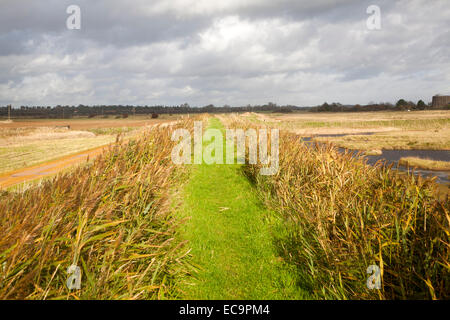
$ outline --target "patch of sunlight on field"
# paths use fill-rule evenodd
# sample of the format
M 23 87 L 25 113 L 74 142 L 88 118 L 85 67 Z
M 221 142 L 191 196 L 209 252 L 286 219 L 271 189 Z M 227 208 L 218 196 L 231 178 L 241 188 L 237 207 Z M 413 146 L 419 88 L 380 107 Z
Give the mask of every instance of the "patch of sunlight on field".
M 19 145 L 10 145 L 6 147 L 0 147 L 0 173 L 3 173 L 52 160 L 75 153 L 94 148 L 111 143 L 115 141 L 115 136 L 106 136 L 105 135 L 87 138 L 74 138 L 50 140 L 37 141 L 22 143 Z

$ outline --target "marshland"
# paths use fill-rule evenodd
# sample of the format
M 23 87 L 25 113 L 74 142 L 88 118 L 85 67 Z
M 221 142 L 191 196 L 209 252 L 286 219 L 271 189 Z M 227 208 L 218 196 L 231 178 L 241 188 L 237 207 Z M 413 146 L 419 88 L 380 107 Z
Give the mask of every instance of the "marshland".
M 299 123 L 298 128 L 278 119 L 284 115 L 248 114 L 184 115 L 171 120 L 171 125 L 141 126 L 127 136 L 124 128 L 94 157 L 43 177 L 2 189 L 0 199 L 0 260 L 1 268 L 0 298 L 6 299 L 449 299 L 449 236 L 450 206 L 447 188 L 434 177 L 423 177 L 411 171 L 400 171 L 384 162 L 371 163 L 363 153 L 354 154 L 334 141 L 317 141 L 313 133 L 324 129 Z M 279 169 L 275 175 L 260 175 L 262 164 L 249 161 L 249 140 L 246 145 L 246 164 L 209 164 L 175 165 L 172 160 L 172 151 L 179 141 L 172 135 L 176 129 L 188 130 L 194 143 L 194 121 L 202 121 L 203 133 L 208 129 L 221 130 L 225 137 L 225 129 L 279 129 Z M 407 135 L 418 127 L 395 127 L 391 121 L 387 132 L 381 124 L 353 123 L 349 128 L 333 120 L 332 129 L 343 128 L 339 137 L 360 128 Z M 371 265 L 380 266 L 382 285 L 380 290 L 368 290 L 366 269 Z M 72 265 L 80 266 L 82 275 L 81 289 L 72 291 L 67 286 L 67 268 Z M 36 128 L 25 128 L 13 132 L 4 130 L 6 139 L 19 143 L 33 139 Z M 66 132 L 56 129 L 39 143 L 52 143 Z M 447 130 L 447 113 L 440 113 L 440 118 L 432 119 L 441 125 L 440 130 Z M 288 117 L 294 123 L 306 115 L 292 115 Z M 204 149 L 213 141 L 204 135 Z M 314 138 L 305 142 L 306 135 Z M 400 113 L 389 116 L 403 117 Z

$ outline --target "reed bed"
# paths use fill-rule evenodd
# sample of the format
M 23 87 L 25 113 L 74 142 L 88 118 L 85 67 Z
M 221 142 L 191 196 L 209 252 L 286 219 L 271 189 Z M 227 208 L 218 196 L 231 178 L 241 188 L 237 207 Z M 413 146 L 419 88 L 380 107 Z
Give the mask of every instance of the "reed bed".
M 117 142 L 110 150 L 94 160 L 92 164 L 83 166 L 20 193 L 0 192 L 0 299 L 157 299 L 177 297 L 176 283 L 178 278 L 187 273 L 190 267 L 184 258 L 187 253 L 184 243 L 174 237 L 177 228 L 181 222 L 172 216 L 169 201 L 172 188 L 180 177 L 180 169 L 173 165 L 170 156 L 173 145 L 170 128 L 152 128 L 137 139 L 126 142 Z M 80 266 L 82 273 L 81 290 L 69 290 L 66 285 L 68 277 L 67 268 L 72 265 Z M 184 123 L 183 127 L 193 127 Z
M 443 171 L 450 171 L 450 161 L 439 161 L 428 159 L 424 159 L 416 157 L 402 157 L 399 161 L 399 165 L 403 165 L 406 166 L 419 168 L 428 170 Z
M 317 299 L 450 299 L 450 265 L 449 261 L 450 211 L 449 198 L 439 202 L 434 195 L 436 185 L 433 180 L 425 180 L 411 175 L 402 175 L 380 164 L 374 167 L 367 165 L 363 158 L 355 158 L 348 154 L 340 154 L 335 147 L 325 144 L 306 145 L 297 135 L 282 133 L 280 138 L 279 172 L 274 176 L 259 176 L 260 164 L 244 166 L 244 172 L 255 184 L 266 204 L 284 217 L 284 231 L 274 236 L 281 256 L 285 261 L 296 266 L 300 277 L 299 285 L 310 290 Z M 366 269 L 371 265 L 378 265 L 381 271 L 382 288 L 369 290 L 366 284 L 369 276 Z M 243 120 L 234 118 L 229 124 L 243 126 Z

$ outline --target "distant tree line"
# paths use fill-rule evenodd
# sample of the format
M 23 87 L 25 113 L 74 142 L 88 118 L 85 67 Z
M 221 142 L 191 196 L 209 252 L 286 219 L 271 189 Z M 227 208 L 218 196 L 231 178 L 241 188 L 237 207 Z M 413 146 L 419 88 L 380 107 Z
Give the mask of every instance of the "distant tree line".
M 239 107 L 232 107 L 228 105 L 218 107 L 211 104 L 203 107 L 192 107 L 187 103 L 176 106 L 162 106 L 164 105 L 150 106 L 114 105 L 100 105 L 90 106 L 86 105 L 70 106 L 64 106 L 58 105 L 53 107 L 49 106 L 22 106 L 19 108 L 13 108 L 11 114 L 13 118 L 23 117 L 38 118 L 62 118 L 85 117 L 107 117 L 111 116 L 120 117 L 127 117 L 130 115 L 150 115 L 154 117 L 159 114 L 220 113 L 245 112 L 260 112 L 287 113 L 299 111 L 320 112 L 351 112 L 374 111 L 423 110 L 432 109 L 431 104 L 427 104 L 420 99 L 417 103 L 400 99 L 395 105 L 390 103 L 370 103 L 366 105 L 343 105 L 339 103 L 333 103 L 329 104 L 325 102 L 321 105 L 313 107 L 301 107 L 290 105 L 279 106 L 272 102 L 262 105 L 250 105 Z M 8 106 L 0 106 L 0 117 L 8 117 Z M 450 105 L 443 108 L 450 109 Z
M 109 105 L 89 106 L 85 105 L 71 106 L 63 106 L 59 105 L 54 107 L 48 106 L 23 106 L 12 110 L 12 117 L 53 118 L 94 117 L 107 117 L 112 116 L 121 117 L 125 117 L 129 115 L 144 115 L 167 114 L 209 113 L 253 112 L 289 112 L 305 110 L 304 108 L 293 106 L 278 106 L 273 103 L 253 106 L 249 105 L 242 107 L 233 107 L 226 105 L 221 107 L 217 107 L 211 104 L 203 107 L 192 107 L 186 103 L 178 106 L 148 106 L 116 105 Z M 8 115 L 8 109 L 6 105 L 0 108 L 0 116 L 4 117 Z
M 426 104 L 423 100 L 420 100 L 416 103 L 402 99 L 399 99 L 395 105 L 389 102 L 383 103 L 371 103 L 362 106 L 358 104 L 354 105 L 343 105 L 339 103 L 333 103 L 329 104 L 325 102 L 325 103 L 319 106 L 314 107 L 310 108 L 310 112 L 352 112 L 375 111 L 396 111 L 419 110 L 438 109 L 432 107 L 431 103 Z M 450 109 L 450 105 L 446 105 L 448 106 L 441 108 L 444 109 Z
M 387 102 L 377 103 L 370 103 L 366 105 L 343 105 L 339 103 L 333 103 L 329 104 L 326 102 L 321 105 L 314 107 L 309 108 L 309 111 L 314 112 L 347 112 L 382 111 L 396 111 L 419 110 L 438 109 L 440 108 L 433 108 L 431 102 L 427 104 L 423 100 L 419 100 L 417 103 L 400 99 L 395 105 L 391 103 Z M 441 108 L 440 109 L 450 109 L 450 104 L 446 106 Z

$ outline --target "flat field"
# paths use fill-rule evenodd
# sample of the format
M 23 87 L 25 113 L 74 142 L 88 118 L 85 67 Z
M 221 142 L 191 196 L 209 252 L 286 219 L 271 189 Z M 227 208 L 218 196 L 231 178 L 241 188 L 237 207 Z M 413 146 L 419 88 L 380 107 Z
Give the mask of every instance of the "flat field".
M 83 151 L 114 143 L 118 134 L 125 136 L 132 136 L 147 127 L 175 121 L 180 117 L 164 115 L 157 119 L 152 119 L 148 116 L 137 116 L 124 119 L 106 118 L 94 118 L 90 119 L 84 118 L 64 119 L 23 119 L 10 122 L 0 122 L 0 174 L 35 165 L 40 164 Z
M 389 112 L 332 113 L 322 113 L 260 114 L 251 113 L 244 115 L 253 121 L 293 132 L 302 136 L 315 136 L 314 140 L 322 142 L 326 141 L 331 142 L 340 147 L 362 150 L 397 149 L 450 150 L 450 111 L 435 110 L 437 111 Z M 340 135 L 323 137 L 319 135 Z

